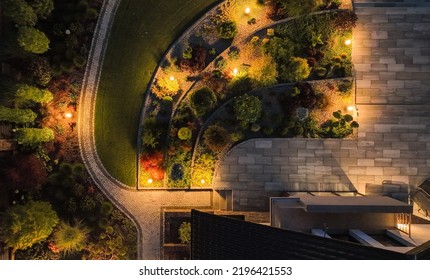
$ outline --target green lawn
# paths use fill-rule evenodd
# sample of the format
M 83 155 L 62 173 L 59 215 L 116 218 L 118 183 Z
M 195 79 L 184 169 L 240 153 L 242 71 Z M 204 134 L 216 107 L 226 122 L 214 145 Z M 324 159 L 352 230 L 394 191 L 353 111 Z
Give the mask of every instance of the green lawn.
M 122 0 L 116 15 L 108 45 L 100 80 L 96 103 L 95 124 L 95 135 L 98 153 L 104 165 L 111 175 L 120 181 L 131 186 L 135 186 L 136 180 L 136 146 L 139 115 L 144 96 L 147 86 L 159 60 L 168 47 L 193 21 L 197 19 L 218 0 Z

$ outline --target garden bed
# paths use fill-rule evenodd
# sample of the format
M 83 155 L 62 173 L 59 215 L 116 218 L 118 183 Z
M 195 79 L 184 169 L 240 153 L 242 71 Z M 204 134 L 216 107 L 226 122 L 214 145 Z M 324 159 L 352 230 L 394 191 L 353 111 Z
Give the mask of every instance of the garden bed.
M 140 187 L 163 187 L 172 188 L 211 187 L 213 168 L 232 145 L 247 139 L 259 137 L 351 137 L 353 129 L 359 125 L 353 120 L 355 107 L 353 95 L 354 84 L 351 78 L 352 73 L 351 52 L 352 29 L 355 25 L 357 17 L 351 10 L 337 10 L 335 3 L 318 8 L 307 14 L 301 11 L 296 18 L 283 19 L 277 24 L 272 18 L 256 19 L 257 23 L 264 22 L 263 27 L 250 21 L 243 25 L 243 18 L 238 20 L 229 12 L 238 10 L 232 7 L 241 1 L 227 1 L 216 11 L 219 21 L 212 21 L 217 27 L 227 22 L 238 22 L 230 47 L 217 50 L 209 44 L 192 45 L 189 41 L 192 36 L 188 36 L 186 41 L 178 45 L 191 47 L 177 49 L 169 54 L 168 64 L 157 73 L 152 93 L 144 109 L 141 140 L 142 144 L 140 160 Z M 260 7 L 268 14 L 275 9 L 269 4 L 277 1 L 273 0 Z M 214 42 L 213 37 L 198 33 L 199 40 Z M 329 9 L 321 13 L 317 9 Z M 213 13 L 207 18 L 214 19 Z

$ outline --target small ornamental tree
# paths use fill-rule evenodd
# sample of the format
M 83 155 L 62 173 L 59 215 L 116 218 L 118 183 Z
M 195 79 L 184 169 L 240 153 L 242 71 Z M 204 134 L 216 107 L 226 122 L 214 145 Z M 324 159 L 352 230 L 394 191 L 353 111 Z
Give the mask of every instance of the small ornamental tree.
M 18 29 L 18 37 L 17 39 L 20 46 L 25 50 L 32 53 L 39 54 L 45 53 L 49 48 L 49 44 L 50 42 L 47 36 L 43 32 L 36 29 L 32 27 L 27 26 L 23 26 Z
M 182 244 L 190 244 L 191 240 L 191 223 L 187 222 L 183 222 L 180 226 L 179 231 L 178 229 L 179 237 L 179 238 Z
M 7 209 L 3 216 L 2 222 L 0 226 L 0 237 L 8 246 L 13 248 L 12 258 L 14 258 L 14 253 L 18 250 L 22 250 L 30 247 L 37 243 L 46 239 L 52 232 L 59 220 L 56 213 L 48 202 L 36 201 L 30 201 L 23 205 L 16 205 Z
M 34 10 L 26 1 L 22 0 L 3 0 L 2 8 L 4 9 L 4 14 L 10 18 L 14 22 L 19 25 L 26 26 L 34 26 L 37 21 L 37 16 Z
M 19 85 L 15 95 L 15 104 L 18 108 L 19 107 L 31 104 L 32 102 L 37 103 L 45 104 L 48 103 L 53 100 L 53 95 L 50 91 L 37 88 L 37 87 L 30 86 L 25 84 L 21 84 L 23 85 Z
M 54 131 L 48 128 L 20 128 L 14 130 L 15 134 L 15 138 L 19 144 L 30 147 L 34 148 L 38 146 L 40 144 L 45 142 L 49 142 L 54 140 Z
M 235 21 L 228 20 L 220 23 L 217 27 L 217 32 L 219 37 L 223 39 L 231 39 L 235 37 L 238 31 L 237 28 Z
M 218 125 L 212 125 L 208 127 L 204 133 L 204 142 L 207 147 L 215 153 L 220 152 L 227 146 L 230 141 L 230 136 L 227 130 L 224 128 Z
M 2 106 L 0 106 L 0 121 L 4 121 L 14 123 L 16 124 L 33 123 L 37 116 L 38 115 L 29 109 L 21 109 L 9 108 Z
M 233 108 L 237 119 L 239 123 L 242 127 L 246 127 L 251 124 L 255 123 L 261 116 L 262 110 L 262 103 L 257 97 L 246 94 L 235 98 L 234 101 Z
M 205 114 L 213 108 L 216 104 L 217 99 L 215 93 L 208 87 L 204 87 L 192 93 L 190 97 L 190 105 L 193 111 L 197 117 L 203 116 Z
M 59 250 L 65 254 L 83 250 L 87 240 L 87 236 L 90 231 L 89 229 L 83 226 L 81 222 L 79 222 L 72 226 L 69 223 L 61 222 L 57 228 L 54 232 L 53 236 L 53 240 L 54 244 Z
M 285 80 L 295 82 L 307 79 L 309 76 L 311 71 L 306 59 L 298 57 L 292 57 L 290 60 L 288 65 L 284 67 L 283 74 L 281 78 L 284 78 Z

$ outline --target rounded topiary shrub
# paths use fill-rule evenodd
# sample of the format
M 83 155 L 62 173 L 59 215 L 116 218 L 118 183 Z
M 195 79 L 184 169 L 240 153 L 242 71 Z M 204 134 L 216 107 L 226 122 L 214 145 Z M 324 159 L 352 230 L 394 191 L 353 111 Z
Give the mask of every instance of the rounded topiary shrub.
M 289 81 L 295 82 L 307 79 L 309 76 L 311 71 L 306 59 L 298 57 L 293 57 L 289 60 L 289 64 L 285 67 L 284 75 L 283 75 L 286 80 Z
M 237 27 L 235 22 L 230 20 L 228 20 L 219 24 L 217 28 L 217 32 L 219 37 L 223 39 L 230 39 L 236 36 L 237 32 Z
M 82 55 L 78 55 L 73 58 L 73 63 L 76 67 L 80 68 L 84 66 L 86 64 L 86 60 L 85 57 L 81 56 Z
M 230 136 L 227 130 L 224 128 L 218 125 L 212 125 L 208 127 L 204 133 L 204 143 L 208 148 L 214 152 L 219 152 L 223 150 L 228 144 L 230 141 Z
M 182 140 L 187 140 L 191 139 L 192 135 L 192 131 L 187 127 L 184 127 L 180 128 L 177 134 L 179 139 Z
M 217 99 L 215 93 L 208 87 L 204 87 L 192 93 L 190 97 L 190 105 L 193 111 L 196 116 L 202 116 L 212 109 L 216 105 Z
M 235 98 L 233 106 L 234 111 L 237 120 L 242 127 L 246 127 L 250 124 L 254 123 L 261 117 L 262 109 L 262 103 L 257 97 L 246 94 Z

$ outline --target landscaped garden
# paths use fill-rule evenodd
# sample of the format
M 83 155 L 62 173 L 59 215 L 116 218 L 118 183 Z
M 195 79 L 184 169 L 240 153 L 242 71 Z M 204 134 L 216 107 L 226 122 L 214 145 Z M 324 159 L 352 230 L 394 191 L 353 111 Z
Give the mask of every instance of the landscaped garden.
M 263 1 L 227 0 L 210 12 L 194 26 L 170 49 L 157 70 L 142 110 L 139 187 L 195 188 L 211 187 L 217 164 L 232 146 L 246 139 L 268 137 L 292 137 L 337 138 L 354 137 L 354 128 L 358 127 L 355 117 L 354 92 L 351 57 L 352 30 L 355 26 L 357 18 L 346 1 L 289 1 L 279 0 Z
M 12 257 L 19 259 L 133 259 L 137 257 L 137 231 L 134 224 L 106 198 L 90 179 L 81 160 L 78 144 L 76 124 L 77 108 L 83 75 L 92 37 L 102 2 L 97 0 L 4 0 L 2 4 L 2 32 L 0 42 L 0 60 L 3 65 L 0 80 L 0 125 L 7 124 L 13 128 L 11 141 L 17 145 L 13 152 L 0 152 L 0 239 L 12 252 Z
M 152 0 L 148 1 L 134 0 L 122 0 L 116 13 L 103 65 L 96 101 L 95 132 L 97 151 L 105 167 L 112 176 L 128 186 L 136 187 L 136 160 L 137 130 L 141 105 L 144 99 L 145 91 L 150 81 L 157 64 L 170 44 L 185 30 L 187 26 L 200 17 L 210 6 L 219 1 L 215 0 L 186 0 L 182 1 L 172 0 Z

